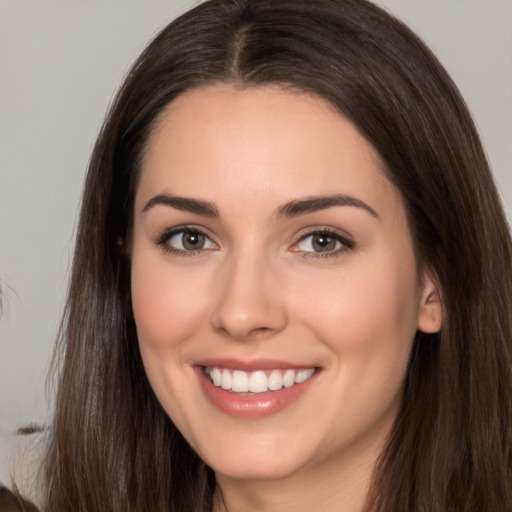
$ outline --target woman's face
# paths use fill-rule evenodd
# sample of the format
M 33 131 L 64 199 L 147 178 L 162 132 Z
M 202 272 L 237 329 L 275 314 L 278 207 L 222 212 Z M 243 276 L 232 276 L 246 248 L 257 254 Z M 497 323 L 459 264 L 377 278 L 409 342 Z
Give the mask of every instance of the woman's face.
M 434 331 L 440 327 L 440 309 L 433 281 L 427 275 L 419 276 L 402 198 L 383 172 L 378 155 L 352 125 L 321 98 L 272 86 L 237 90 L 227 85 L 194 90 L 179 97 L 165 111 L 148 145 L 136 196 L 132 262 L 133 307 L 142 357 L 149 380 L 164 409 L 197 453 L 221 476 L 244 479 L 271 479 L 330 468 L 356 468 L 374 461 L 397 414 L 415 330 Z

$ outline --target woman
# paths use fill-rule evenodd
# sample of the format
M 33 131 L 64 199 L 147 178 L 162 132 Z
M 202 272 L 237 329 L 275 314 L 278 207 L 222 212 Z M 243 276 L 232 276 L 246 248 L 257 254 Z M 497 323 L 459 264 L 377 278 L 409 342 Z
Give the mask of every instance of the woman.
M 474 125 L 454 85 L 437 61 L 408 29 L 372 4 L 359 0 L 296 1 L 212 1 L 200 5 L 174 21 L 155 38 L 132 68 L 109 113 L 94 150 L 86 183 L 61 347 L 62 369 L 52 441 L 46 458 L 47 511 L 211 510 L 470 511 L 511 509 L 511 249 L 508 228 Z

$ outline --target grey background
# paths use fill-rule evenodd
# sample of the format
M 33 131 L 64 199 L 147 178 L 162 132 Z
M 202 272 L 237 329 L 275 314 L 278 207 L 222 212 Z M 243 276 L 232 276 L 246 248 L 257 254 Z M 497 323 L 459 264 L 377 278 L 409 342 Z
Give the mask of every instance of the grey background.
M 29 442 L 41 436 L 15 436 L 17 428 L 29 424 L 48 425 L 50 404 L 45 389 L 45 377 L 60 319 L 73 247 L 73 238 L 82 181 L 94 140 L 109 102 L 131 63 L 151 37 L 174 16 L 196 2 L 189 0 L 176 1 L 138 0 L 80 1 L 0 0 L 0 280 L 3 291 L 3 315 L 0 322 L 0 482 L 9 483 L 11 469 L 16 466 L 19 483 L 31 482 L 30 472 L 24 473 L 25 466 L 33 467 L 39 448 L 38 444 Z M 475 118 L 500 187 L 509 217 L 512 204 L 512 0 L 379 0 L 421 36 L 438 56 L 459 86 Z

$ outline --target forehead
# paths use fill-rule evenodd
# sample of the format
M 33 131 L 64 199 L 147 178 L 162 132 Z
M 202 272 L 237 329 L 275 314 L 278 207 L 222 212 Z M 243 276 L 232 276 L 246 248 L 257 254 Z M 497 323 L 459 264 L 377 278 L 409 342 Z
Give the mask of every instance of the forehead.
M 137 197 L 164 192 L 189 196 L 192 190 L 195 197 L 210 199 L 214 190 L 219 200 L 232 198 L 244 191 L 251 197 L 257 194 L 266 194 L 284 202 L 295 196 L 331 194 L 337 186 L 340 193 L 364 194 L 363 188 L 381 195 L 385 188 L 395 196 L 397 192 L 386 177 L 380 157 L 359 131 L 328 102 L 317 96 L 276 86 L 262 86 L 239 90 L 226 84 L 192 90 L 183 94 L 169 104 L 156 124 L 146 149 Z
M 213 144 L 218 144 L 221 138 L 211 137 L 217 134 L 225 134 L 235 142 L 243 136 L 249 135 L 250 140 L 258 137 L 270 147 L 272 142 L 278 143 L 287 140 L 287 136 L 325 139 L 328 132 L 335 131 L 338 136 L 342 135 L 348 144 L 355 146 L 377 165 L 381 165 L 380 157 L 352 123 L 332 104 L 320 96 L 276 84 L 239 88 L 226 84 L 218 84 L 190 90 L 180 95 L 168 105 L 159 118 L 151 134 L 147 151 L 153 151 L 162 138 L 178 140 L 186 138 L 192 142 L 200 132 L 207 135 Z

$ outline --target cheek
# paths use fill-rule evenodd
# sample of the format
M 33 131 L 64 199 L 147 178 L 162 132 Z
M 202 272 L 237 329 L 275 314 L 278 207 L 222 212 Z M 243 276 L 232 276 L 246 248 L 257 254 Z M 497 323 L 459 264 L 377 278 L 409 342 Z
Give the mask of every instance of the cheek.
M 294 303 L 299 316 L 336 352 L 346 352 L 346 357 L 367 357 L 372 353 L 392 353 L 397 350 L 408 351 L 416 330 L 418 311 L 418 288 L 414 258 L 410 257 L 407 261 L 401 260 L 400 265 L 387 259 L 367 265 L 358 265 L 358 268 L 348 268 L 325 276 L 313 286 L 303 283 L 301 300 Z
M 156 396 L 169 416 L 175 423 L 188 432 L 187 419 L 184 413 L 184 403 L 193 403 L 198 398 L 190 395 L 190 387 L 187 383 L 187 375 L 182 370 L 187 361 L 187 342 L 197 331 L 200 319 L 205 317 L 204 304 L 201 300 L 203 294 L 198 293 L 197 283 L 191 283 L 190 273 L 178 272 L 170 266 L 167 261 L 153 257 L 147 257 L 146 253 L 139 255 L 134 251 L 132 262 L 132 307 L 135 320 L 140 351 L 146 373 Z
M 158 262 L 139 264 L 139 260 L 135 256 L 132 266 L 132 306 L 142 352 L 148 348 L 161 351 L 172 349 L 182 341 L 191 335 L 200 318 L 204 317 L 206 305 L 204 299 L 206 295 L 197 281 L 198 276 L 193 276 L 188 273 L 173 271 L 172 267 Z

